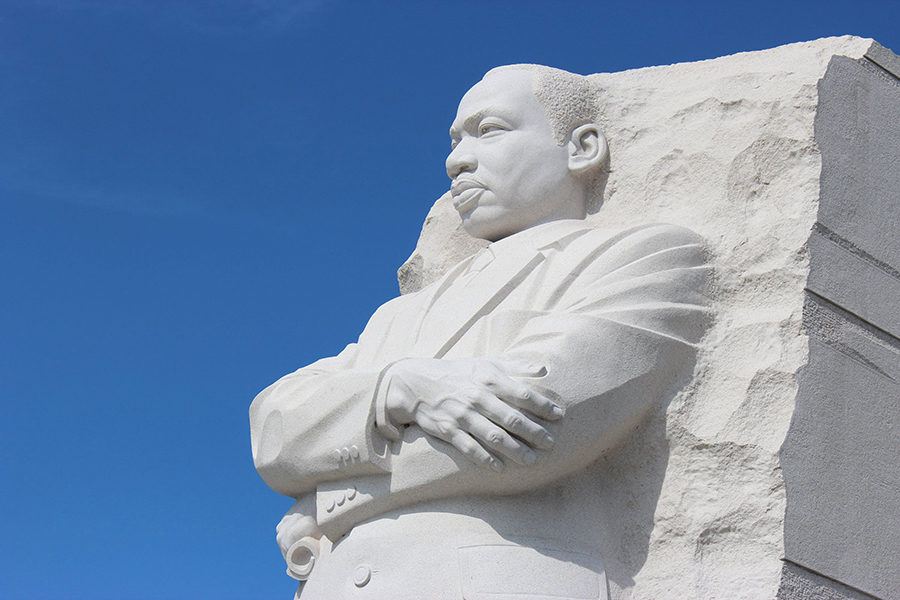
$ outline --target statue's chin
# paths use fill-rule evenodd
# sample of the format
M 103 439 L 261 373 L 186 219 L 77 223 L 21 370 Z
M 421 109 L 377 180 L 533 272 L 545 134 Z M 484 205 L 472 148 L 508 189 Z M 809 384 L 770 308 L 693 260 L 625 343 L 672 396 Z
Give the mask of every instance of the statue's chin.
M 493 242 L 506 237 L 514 227 L 505 219 L 489 206 L 477 206 L 471 210 L 461 213 L 462 226 L 467 233 L 471 236 L 478 239 L 482 239 Z
M 493 242 L 507 236 L 500 229 L 470 218 L 463 218 L 463 228 L 472 237 Z

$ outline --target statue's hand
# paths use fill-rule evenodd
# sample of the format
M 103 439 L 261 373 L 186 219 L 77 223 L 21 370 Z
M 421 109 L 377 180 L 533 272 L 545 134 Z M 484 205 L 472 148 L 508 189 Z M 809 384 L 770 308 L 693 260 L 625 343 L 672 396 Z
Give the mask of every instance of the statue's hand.
M 314 494 L 309 497 L 298 500 L 284 516 L 276 527 L 276 540 L 283 556 L 287 560 L 286 554 L 293 544 L 304 537 L 310 537 L 316 539 L 321 538 L 322 533 L 317 524 L 315 517 Z
M 554 442 L 550 433 L 532 418 L 557 420 L 563 416 L 562 409 L 545 396 L 513 377 L 540 377 L 546 372 L 543 367 L 512 360 L 483 358 L 463 359 L 441 359 L 411 358 L 396 362 L 385 373 L 385 380 L 389 386 L 385 401 L 386 416 L 396 425 L 415 423 L 425 432 L 451 444 L 473 462 L 501 471 L 503 464 L 495 455 L 502 455 L 521 465 L 533 464 L 537 458 L 533 449 L 549 450 Z

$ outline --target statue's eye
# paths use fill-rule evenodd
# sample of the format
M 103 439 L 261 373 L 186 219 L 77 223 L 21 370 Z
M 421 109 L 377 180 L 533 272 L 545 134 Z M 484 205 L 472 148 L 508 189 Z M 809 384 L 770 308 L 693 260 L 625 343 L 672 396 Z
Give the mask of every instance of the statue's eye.
M 492 122 L 485 122 L 481 124 L 480 123 L 478 132 L 480 137 L 494 132 L 504 131 L 505 127 L 500 124 Z

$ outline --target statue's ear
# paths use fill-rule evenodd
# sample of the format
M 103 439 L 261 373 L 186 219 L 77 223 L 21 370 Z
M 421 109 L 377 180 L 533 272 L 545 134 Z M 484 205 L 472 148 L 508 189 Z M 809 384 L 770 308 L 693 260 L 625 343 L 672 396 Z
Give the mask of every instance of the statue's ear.
M 607 141 L 604 135 L 597 125 L 593 123 L 588 123 L 575 128 L 572 132 L 568 144 L 569 157 L 568 162 L 569 170 L 574 173 L 582 173 L 590 171 L 604 164 L 607 160 L 609 151 Z

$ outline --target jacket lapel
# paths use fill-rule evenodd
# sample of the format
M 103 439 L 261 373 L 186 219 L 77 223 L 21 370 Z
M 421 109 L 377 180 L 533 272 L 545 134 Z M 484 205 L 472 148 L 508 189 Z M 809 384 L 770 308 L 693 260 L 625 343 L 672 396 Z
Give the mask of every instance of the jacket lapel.
M 534 268 L 544 260 L 544 254 L 533 252 L 495 256 L 493 261 L 485 268 L 473 276 L 471 281 L 458 282 L 466 286 L 464 291 L 447 303 L 447 310 L 442 310 L 430 319 L 436 326 L 428 331 L 421 339 L 426 345 L 428 355 L 437 358 L 443 357 L 473 325 L 479 319 L 488 314 L 514 289 L 523 281 Z M 440 309 L 442 303 L 437 303 Z
M 515 235 L 490 245 L 474 256 L 461 263 L 445 276 L 438 285 L 417 325 L 414 356 L 443 357 L 478 320 L 492 311 L 546 258 L 546 252 L 589 229 L 583 221 L 555 221 Z M 490 253 L 490 260 L 485 260 L 483 253 Z

